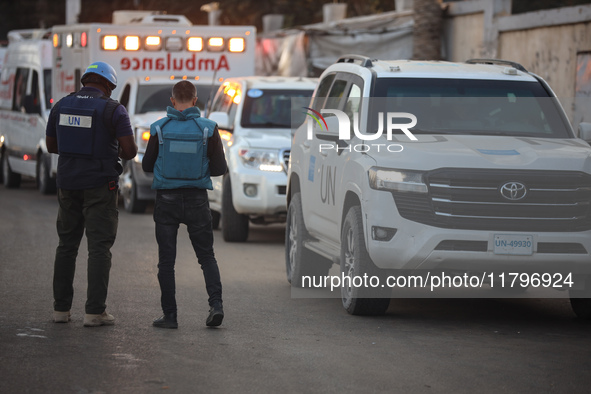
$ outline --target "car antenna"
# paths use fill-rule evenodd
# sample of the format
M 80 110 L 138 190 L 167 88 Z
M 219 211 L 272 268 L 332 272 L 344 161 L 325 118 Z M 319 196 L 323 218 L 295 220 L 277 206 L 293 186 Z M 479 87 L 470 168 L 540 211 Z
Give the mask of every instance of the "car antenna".
M 221 63 L 219 61 L 218 66 L 214 71 L 214 73 L 208 98 L 206 103 L 205 110 L 205 114 L 203 115 L 208 115 L 210 111 L 210 107 L 216 79 L 218 70 L 219 70 Z

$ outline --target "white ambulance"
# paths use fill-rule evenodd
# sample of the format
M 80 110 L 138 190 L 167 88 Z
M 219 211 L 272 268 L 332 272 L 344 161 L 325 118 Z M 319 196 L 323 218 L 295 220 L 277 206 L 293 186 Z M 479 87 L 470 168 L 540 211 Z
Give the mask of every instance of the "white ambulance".
M 139 149 L 138 155 L 131 161 L 124 163 L 124 172 L 121 177 L 120 187 L 126 211 L 137 213 L 144 212 L 147 202 L 153 199 L 155 194 L 151 189 L 152 175 L 142 172 L 141 164 L 149 136 L 149 127 L 152 122 L 165 115 L 173 85 L 182 79 L 191 81 L 197 86 L 198 106 L 204 111 L 211 95 L 226 77 L 254 75 L 256 30 L 254 26 L 195 26 L 184 16 L 137 11 L 115 11 L 112 24 L 81 24 L 57 26 L 53 28 L 54 97 L 56 101 L 81 87 L 80 79 L 87 66 L 96 61 L 104 61 L 113 66 L 117 73 L 118 85 L 111 95 L 126 107 L 129 113 Z
M 47 152 L 45 141 L 45 130 L 51 103 L 51 51 L 50 30 L 36 29 L 34 30 L 15 30 L 8 33 L 9 42 L 0 74 L 0 164 L 2 181 L 7 188 L 16 188 L 20 186 L 22 176 L 34 177 L 41 192 L 47 194 L 55 191 L 55 170 L 58 157 Z

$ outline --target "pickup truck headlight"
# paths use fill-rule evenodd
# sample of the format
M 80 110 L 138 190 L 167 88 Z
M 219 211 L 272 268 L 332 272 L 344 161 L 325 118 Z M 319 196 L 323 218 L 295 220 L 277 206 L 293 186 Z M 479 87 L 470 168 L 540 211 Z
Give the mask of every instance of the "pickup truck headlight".
M 147 147 L 148 141 L 150 137 L 150 128 L 138 127 L 136 130 L 136 137 L 138 148 L 138 152 L 143 153 L 144 153 Z
M 252 149 L 240 149 L 238 152 L 240 158 L 245 166 L 263 171 L 278 172 L 283 171 L 283 166 L 280 160 L 279 151 L 272 150 Z
M 427 193 L 428 191 L 427 185 L 423 181 L 423 173 L 419 171 L 405 170 L 392 169 L 376 167 L 372 167 L 369 171 L 369 179 L 370 187 L 377 190 L 382 190 L 404 192 Z

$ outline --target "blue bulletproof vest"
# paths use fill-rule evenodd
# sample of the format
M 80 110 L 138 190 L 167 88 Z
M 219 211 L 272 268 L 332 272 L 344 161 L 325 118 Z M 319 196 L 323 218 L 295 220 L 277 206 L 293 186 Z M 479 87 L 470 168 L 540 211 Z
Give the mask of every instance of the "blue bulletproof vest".
M 199 188 L 204 189 L 212 189 L 209 167 L 209 160 L 207 156 L 207 140 L 212 136 L 215 129 L 215 123 L 207 119 L 196 117 L 183 120 L 173 120 L 166 118 L 156 122 L 152 125 L 158 137 L 159 144 L 158 155 L 154 168 L 153 189 Z

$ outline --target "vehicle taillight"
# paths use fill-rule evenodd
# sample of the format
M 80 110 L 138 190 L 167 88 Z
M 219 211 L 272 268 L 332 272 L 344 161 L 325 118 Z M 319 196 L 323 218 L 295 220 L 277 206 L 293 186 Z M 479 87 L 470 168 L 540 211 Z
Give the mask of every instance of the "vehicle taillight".
M 53 44 L 53 46 L 57 48 L 57 47 L 61 47 L 61 42 L 60 35 L 56 33 L 57 34 L 53 34 L 53 40 L 52 38 Z

